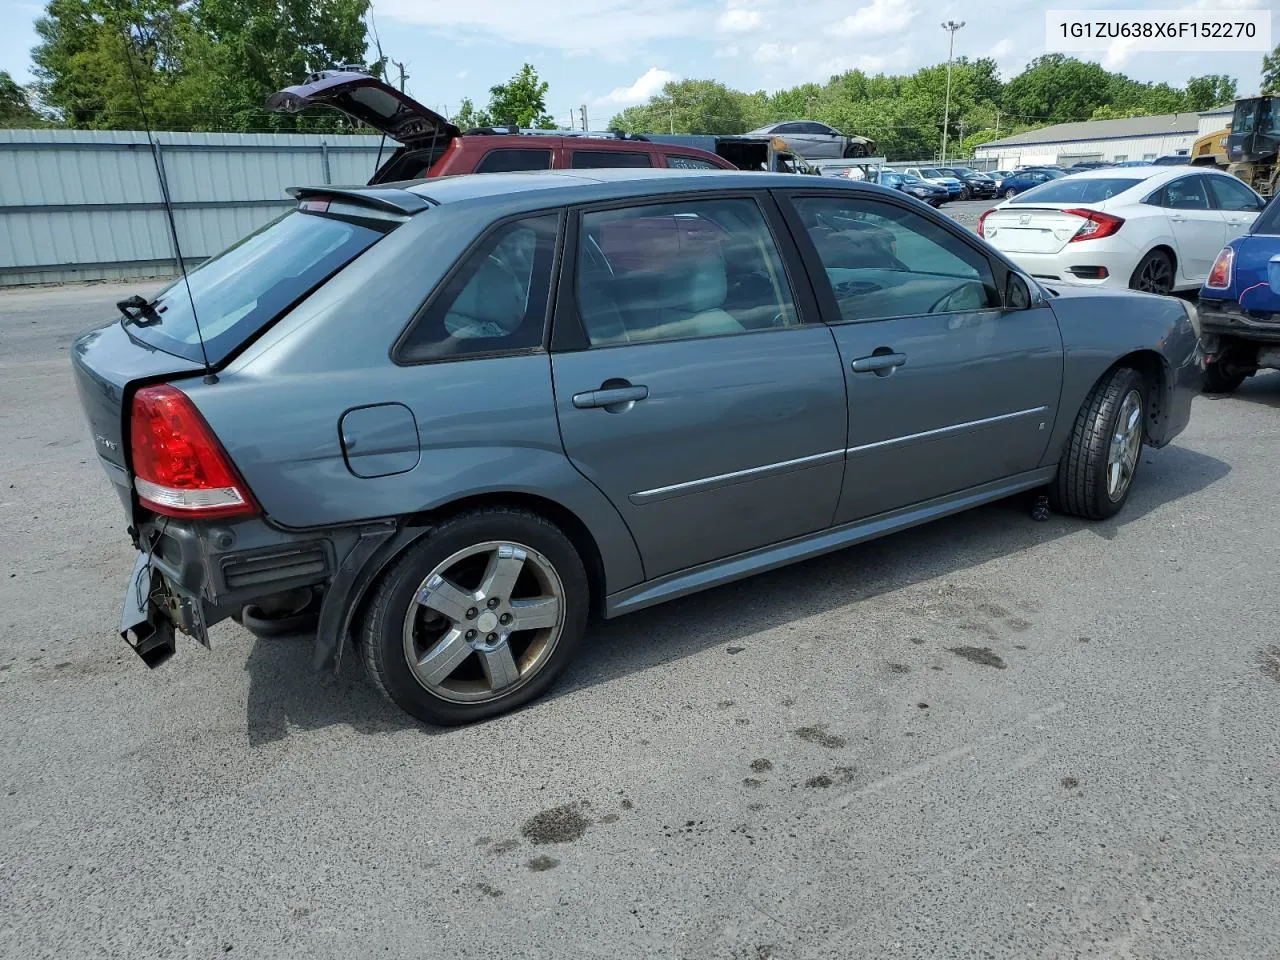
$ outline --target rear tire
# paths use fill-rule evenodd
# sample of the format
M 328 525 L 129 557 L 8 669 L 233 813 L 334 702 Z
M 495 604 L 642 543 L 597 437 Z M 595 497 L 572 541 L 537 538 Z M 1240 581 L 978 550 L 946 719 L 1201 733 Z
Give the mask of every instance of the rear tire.
M 1012 198 L 1016 196 L 1018 191 L 1013 188 L 1009 188 L 1003 192 L 1003 198 L 1008 199 Z
M 1228 394 L 1234 392 L 1243 382 L 1246 378 L 1246 374 L 1229 371 L 1224 368 L 1222 361 L 1218 360 L 1206 365 L 1205 371 L 1204 392 L 1216 394 Z
M 1056 511 L 1095 520 L 1106 519 L 1116 514 L 1126 502 L 1140 465 L 1147 407 L 1148 384 L 1139 372 L 1129 367 L 1119 367 L 1106 374 L 1094 387 L 1079 410 L 1054 480 L 1049 489 L 1050 503 Z
M 1135 268 L 1129 280 L 1130 289 L 1163 295 L 1167 295 L 1172 292 L 1174 281 L 1174 271 L 1172 259 L 1163 250 L 1152 250 L 1145 255 Z
M 864 145 L 857 143 L 853 143 L 846 146 L 843 154 L 844 158 L 849 159 L 865 157 L 867 154 Z
M 544 693 L 572 658 L 585 633 L 591 592 L 582 560 L 568 538 L 552 523 L 533 513 L 515 508 L 491 507 L 461 514 L 445 521 L 406 551 L 382 576 L 369 603 L 361 631 L 363 661 L 374 684 L 393 703 L 420 720 L 437 725 L 457 725 L 478 721 L 519 707 Z M 522 630 L 521 620 L 536 624 Z

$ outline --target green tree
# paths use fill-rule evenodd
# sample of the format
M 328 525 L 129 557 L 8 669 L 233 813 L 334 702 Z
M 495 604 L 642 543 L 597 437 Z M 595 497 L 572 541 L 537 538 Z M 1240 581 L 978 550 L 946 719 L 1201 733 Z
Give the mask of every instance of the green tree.
M 1268 55 L 1264 56 L 1261 77 L 1261 93 L 1280 92 L 1280 44 Z
M 752 110 L 754 98 L 713 80 L 681 80 L 668 82 L 660 93 L 652 97 L 646 104 L 625 109 L 611 119 L 609 127 L 632 132 L 653 132 L 739 134 L 751 128 L 749 117 L 753 120 L 759 115 Z
M 490 88 L 490 98 L 487 114 L 494 124 L 514 124 L 523 128 L 553 129 L 556 123 L 546 110 L 546 95 L 550 84 L 541 80 L 533 66 L 525 62 L 517 74 L 504 84 L 496 85 Z
M 22 86 L 17 83 L 7 71 L 0 71 L 0 128 L 27 128 L 47 125 L 43 117 L 32 107 L 28 93 Z
M 1033 119 L 1056 123 L 1087 120 L 1098 106 L 1112 103 L 1114 99 L 1113 75 L 1097 64 L 1055 53 L 1033 59 L 1026 69 L 1005 86 L 1003 97 L 1005 110 L 1021 119 Z
M 162 129 L 345 129 L 353 125 L 338 114 L 328 110 L 295 116 L 264 113 L 263 100 L 273 90 L 303 80 L 311 71 L 364 58 L 366 0 L 154 0 L 49 0 L 44 15 L 35 22 L 39 43 L 32 53 L 40 100 L 74 127 L 139 128 L 144 108 L 152 125 Z
M 455 126 L 464 131 L 474 128 L 492 126 L 492 121 L 484 111 L 476 111 L 471 98 L 463 98 L 455 115 L 452 120 Z
M 1214 107 L 1232 103 L 1237 97 L 1237 87 L 1235 79 L 1225 75 L 1205 75 L 1189 78 L 1185 89 L 1186 109 L 1193 111 L 1204 111 Z

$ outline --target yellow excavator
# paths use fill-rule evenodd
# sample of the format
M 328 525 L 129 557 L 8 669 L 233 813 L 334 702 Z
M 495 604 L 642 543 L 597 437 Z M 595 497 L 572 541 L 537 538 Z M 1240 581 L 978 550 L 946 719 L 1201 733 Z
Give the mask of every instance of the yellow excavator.
M 1261 96 L 1236 100 L 1231 121 L 1224 129 L 1204 135 L 1194 142 L 1190 153 L 1192 165 L 1214 165 L 1242 179 L 1267 199 L 1275 196 L 1280 185 L 1280 164 L 1276 161 L 1280 148 L 1280 94 L 1269 93 Z

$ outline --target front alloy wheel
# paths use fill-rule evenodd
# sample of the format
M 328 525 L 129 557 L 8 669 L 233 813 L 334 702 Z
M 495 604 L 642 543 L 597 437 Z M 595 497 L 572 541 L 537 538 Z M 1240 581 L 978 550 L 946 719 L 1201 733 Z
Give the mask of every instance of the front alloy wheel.
M 490 507 L 447 518 L 414 544 L 381 576 L 368 603 L 360 636 L 364 662 L 375 685 L 393 702 L 422 721 L 444 725 L 468 723 L 505 712 L 532 700 L 548 689 L 574 652 L 586 629 L 590 589 L 582 560 L 564 533 L 543 517 L 517 508 Z

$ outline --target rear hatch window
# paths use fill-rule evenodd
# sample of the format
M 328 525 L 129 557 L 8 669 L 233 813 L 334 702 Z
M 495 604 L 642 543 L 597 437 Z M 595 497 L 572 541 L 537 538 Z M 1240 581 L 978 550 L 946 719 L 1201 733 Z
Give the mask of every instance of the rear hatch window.
M 1101 203 L 1144 182 L 1141 178 L 1083 178 L 1077 179 L 1069 177 L 1052 181 L 1018 195 L 1010 200 L 1010 204 L 1079 203 Z
M 157 319 L 144 324 L 130 323 L 129 334 L 159 349 L 196 362 L 202 362 L 201 334 L 210 363 L 216 365 L 291 306 L 376 242 L 384 234 L 363 224 L 294 210 L 276 219 L 188 273 L 190 296 L 181 278 L 160 293 L 153 304 Z

